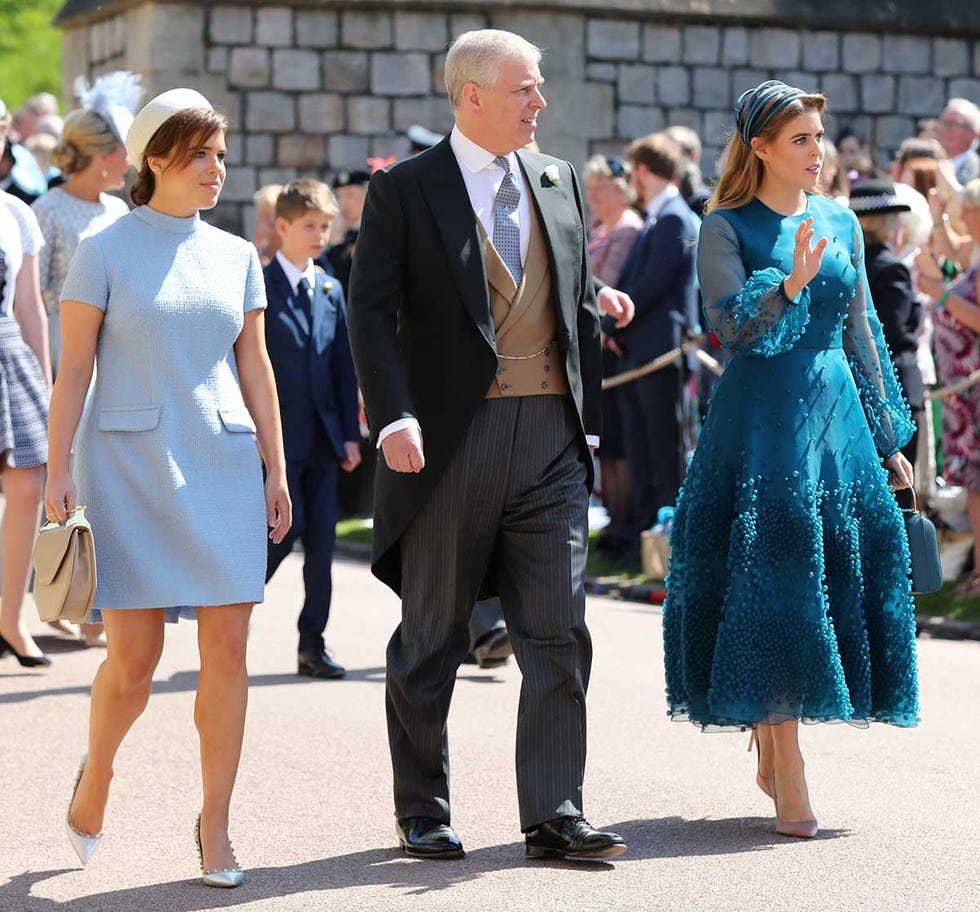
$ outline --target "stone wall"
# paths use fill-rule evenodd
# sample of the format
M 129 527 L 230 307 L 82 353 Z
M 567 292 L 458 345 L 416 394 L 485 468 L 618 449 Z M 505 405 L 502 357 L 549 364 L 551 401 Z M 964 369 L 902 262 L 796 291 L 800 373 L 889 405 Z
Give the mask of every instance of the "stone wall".
M 468 29 L 492 26 L 515 30 L 545 49 L 544 71 L 549 109 L 542 114 L 538 138 L 542 149 L 581 165 L 591 153 L 618 151 L 627 140 L 675 122 L 699 131 L 705 144 L 705 169 L 709 172 L 731 129 L 731 106 L 738 93 L 767 77 L 826 92 L 833 117 L 828 132 L 844 124 L 872 138 L 884 158 L 915 129 L 917 118 L 938 114 L 948 96 L 980 97 L 980 45 L 957 35 L 798 27 L 638 12 L 615 16 L 565 3 L 548 10 L 512 2 L 480 4 L 485 12 L 468 2 L 432 4 L 372 3 L 296 0 L 294 5 L 219 5 L 143 2 L 110 3 L 64 26 L 66 90 L 75 75 L 126 67 L 143 73 L 150 94 L 181 84 L 197 87 L 230 115 L 228 182 L 212 219 L 236 231 L 246 231 L 251 221 L 251 195 L 258 186 L 307 174 L 327 178 L 338 168 L 361 166 L 369 155 L 406 154 L 405 128 L 416 122 L 446 132 L 453 122 L 442 86 L 442 60 L 450 37 Z

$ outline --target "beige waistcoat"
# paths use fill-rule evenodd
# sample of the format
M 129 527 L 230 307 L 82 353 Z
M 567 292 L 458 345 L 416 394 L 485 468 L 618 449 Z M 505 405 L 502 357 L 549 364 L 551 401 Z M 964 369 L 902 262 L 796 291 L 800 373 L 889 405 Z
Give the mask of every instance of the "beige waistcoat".
M 521 282 L 519 287 L 478 220 L 478 226 L 483 245 L 498 356 L 497 374 L 487 393 L 487 398 L 538 395 L 563 395 L 569 392 L 563 356 L 557 341 L 557 322 L 552 299 L 552 283 L 547 247 L 537 215 L 532 205 L 529 244 Z

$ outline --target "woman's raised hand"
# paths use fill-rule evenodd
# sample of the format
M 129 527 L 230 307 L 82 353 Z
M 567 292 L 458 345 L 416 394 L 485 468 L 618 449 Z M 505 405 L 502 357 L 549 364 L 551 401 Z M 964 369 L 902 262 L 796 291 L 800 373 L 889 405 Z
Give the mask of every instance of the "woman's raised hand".
M 815 233 L 812 226 L 813 220 L 811 216 L 802 221 L 796 232 L 793 251 L 793 271 L 784 284 L 787 296 L 794 300 L 799 293 L 818 273 L 828 241 L 826 237 L 819 238 L 815 245 L 810 246 Z

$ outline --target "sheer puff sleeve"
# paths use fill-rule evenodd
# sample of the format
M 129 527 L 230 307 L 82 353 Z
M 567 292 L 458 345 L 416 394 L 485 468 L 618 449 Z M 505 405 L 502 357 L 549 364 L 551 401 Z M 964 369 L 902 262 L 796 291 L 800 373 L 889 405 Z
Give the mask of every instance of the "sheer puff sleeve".
M 843 345 L 877 449 L 886 458 L 894 454 L 911 439 L 915 426 L 909 407 L 901 391 L 885 341 L 883 331 L 872 302 L 865 267 L 863 234 L 856 216 L 852 212 L 853 228 L 852 265 L 856 271 L 854 295 L 849 305 L 844 324 Z
M 727 219 L 719 213 L 713 213 L 706 218 L 701 228 L 698 251 L 698 273 L 707 322 L 725 348 L 765 357 L 769 357 L 789 350 L 802 335 L 809 321 L 809 289 L 805 288 L 792 300 L 786 296 L 782 286 L 787 274 L 773 267 L 756 270 L 747 276 L 736 231 Z

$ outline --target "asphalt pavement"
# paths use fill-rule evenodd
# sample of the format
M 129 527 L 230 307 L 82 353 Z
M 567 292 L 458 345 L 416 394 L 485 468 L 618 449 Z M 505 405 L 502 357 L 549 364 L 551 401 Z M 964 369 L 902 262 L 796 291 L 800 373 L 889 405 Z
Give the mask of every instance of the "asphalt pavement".
M 468 852 L 464 861 L 405 860 L 396 847 L 383 707 L 384 648 L 397 617 L 398 603 L 361 562 L 337 562 L 329 645 L 350 671 L 344 681 L 313 681 L 295 676 L 295 622 L 301 597 L 301 555 L 294 554 L 284 563 L 254 615 L 250 643 L 251 695 L 243 761 L 233 809 L 232 836 L 248 880 L 240 890 L 211 890 L 200 883 L 192 831 L 199 799 L 197 747 L 192 715 L 197 659 L 194 623 L 171 626 L 149 708 L 131 732 L 118 757 L 103 845 L 87 869 L 80 869 L 64 834 L 64 815 L 77 763 L 85 746 L 89 686 L 101 653 L 49 635 L 35 619 L 31 627 L 56 664 L 46 671 L 22 670 L 9 655 L 0 664 L 0 912 L 195 912 L 226 907 L 257 912 L 403 912 L 506 912 L 511 909 L 727 912 L 758 909 L 812 912 L 971 912 L 980 908 L 980 728 L 980 643 L 920 639 L 923 722 L 917 730 L 820 724 L 803 731 L 812 799 L 822 830 L 812 842 L 775 835 L 771 804 L 754 785 L 754 756 L 746 752 L 748 735 L 708 734 L 666 719 L 659 610 L 595 596 L 588 603 L 596 656 L 591 687 L 586 813 L 594 824 L 620 831 L 630 852 L 612 863 L 574 864 L 525 860 L 518 824 L 513 766 L 515 721 L 521 674 L 513 663 L 491 672 L 465 666 L 460 670 L 450 723 L 454 825 Z

